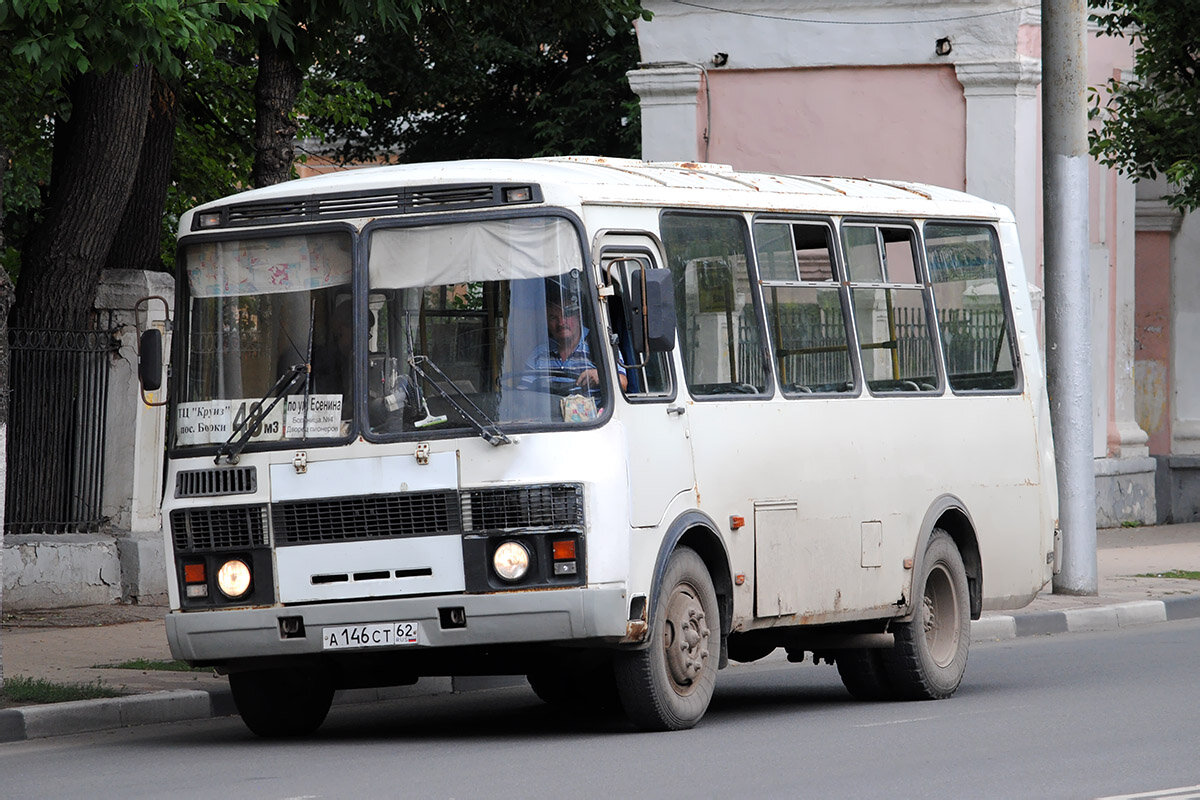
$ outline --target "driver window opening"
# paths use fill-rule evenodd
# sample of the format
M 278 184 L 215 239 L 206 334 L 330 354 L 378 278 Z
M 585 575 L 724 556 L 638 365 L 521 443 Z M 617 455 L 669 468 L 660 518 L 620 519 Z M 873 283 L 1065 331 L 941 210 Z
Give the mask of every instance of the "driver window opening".
M 634 273 L 641 269 L 649 269 L 654 266 L 648 257 L 627 255 L 615 256 L 605 254 L 604 259 L 604 273 L 613 282 L 615 291 L 607 300 L 609 324 L 617 339 L 616 345 L 612 348 L 620 368 L 624 370 L 626 381 L 624 388 L 627 397 L 666 397 L 672 395 L 672 385 L 668 354 L 661 352 L 653 352 L 648 355 L 634 351 L 627 314 L 634 285 Z

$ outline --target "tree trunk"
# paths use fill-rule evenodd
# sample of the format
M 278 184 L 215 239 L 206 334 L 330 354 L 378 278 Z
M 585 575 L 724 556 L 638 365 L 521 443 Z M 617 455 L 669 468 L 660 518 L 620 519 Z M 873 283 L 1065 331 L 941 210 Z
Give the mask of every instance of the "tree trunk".
M 259 43 L 259 61 L 255 92 L 256 123 L 255 128 L 255 153 L 251 184 L 256 187 L 273 185 L 290 179 L 294 160 L 296 125 L 294 117 L 294 108 L 303 80 L 303 74 L 296 64 L 294 56 L 272 43 L 268 34 L 262 34 Z
M 177 94 L 156 71 L 152 81 L 145 134 L 132 188 L 105 264 L 106 269 L 162 270 L 162 217 L 171 176 L 171 163 L 174 146 L 177 104 Z
M 56 124 L 50 194 L 42 224 L 32 231 L 25 250 L 17 289 L 17 321 L 21 326 L 46 329 L 87 327 L 91 320 L 97 284 L 133 184 L 145 132 L 152 70 L 140 66 L 127 73 L 87 74 L 74 79 L 68 89 L 72 117 Z

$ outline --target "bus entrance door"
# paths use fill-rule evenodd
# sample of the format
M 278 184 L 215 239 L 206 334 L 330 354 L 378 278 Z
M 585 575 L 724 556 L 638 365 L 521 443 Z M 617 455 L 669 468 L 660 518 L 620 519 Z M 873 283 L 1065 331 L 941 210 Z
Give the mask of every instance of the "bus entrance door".
M 630 501 L 630 524 L 634 527 L 652 527 L 660 524 L 673 501 L 685 493 L 695 493 L 695 480 L 685 391 L 677 390 L 670 353 L 635 353 L 631 346 L 625 309 L 637 270 L 655 268 L 659 263 L 659 249 L 652 237 L 612 233 L 598 237 L 597 248 L 604 273 L 615 289 L 608 306 L 609 321 L 617 339 L 616 354 L 625 375 L 624 402 L 620 404 L 620 423 L 625 431 Z

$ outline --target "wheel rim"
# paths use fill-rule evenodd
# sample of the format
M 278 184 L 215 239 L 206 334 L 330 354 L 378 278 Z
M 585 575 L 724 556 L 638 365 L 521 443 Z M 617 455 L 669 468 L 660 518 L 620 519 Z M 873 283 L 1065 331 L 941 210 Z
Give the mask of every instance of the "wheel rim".
M 690 584 L 682 583 L 674 588 L 667 604 L 664 622 L 663 643 L 669 675 L 676 693 L 687 695 L 694 689 L 705 669 L 709 653 L 709 630 L 705 612 L 697 591 Z
M 939 667 L 946 667 L 953 661 L 958 649 L 961 622 L 957 591 L 951 576 L 945 565 L 939 563 L 932 568 L 926 580 L 923 602 L 924 610 L 923 627 L 929 654 Z

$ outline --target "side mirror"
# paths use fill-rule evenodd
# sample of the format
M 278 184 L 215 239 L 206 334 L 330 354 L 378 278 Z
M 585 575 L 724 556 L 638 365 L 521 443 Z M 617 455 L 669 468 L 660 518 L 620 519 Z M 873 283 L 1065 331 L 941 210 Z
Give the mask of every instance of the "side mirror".
M 630 274 L 631 282 L 628 309 L 629 317 L 628 324 L 635 352 L 647 355 L 653 352 L 668 352 L 674 348 L 676 329 L 676 319 L 672 273 L 666 268 L 634 269 Z
M 138 373 L 143 392 L 150 392 L 157 391 L 162 385 L 162 332 L 154 327 L 142 332 L 140 336 Z

